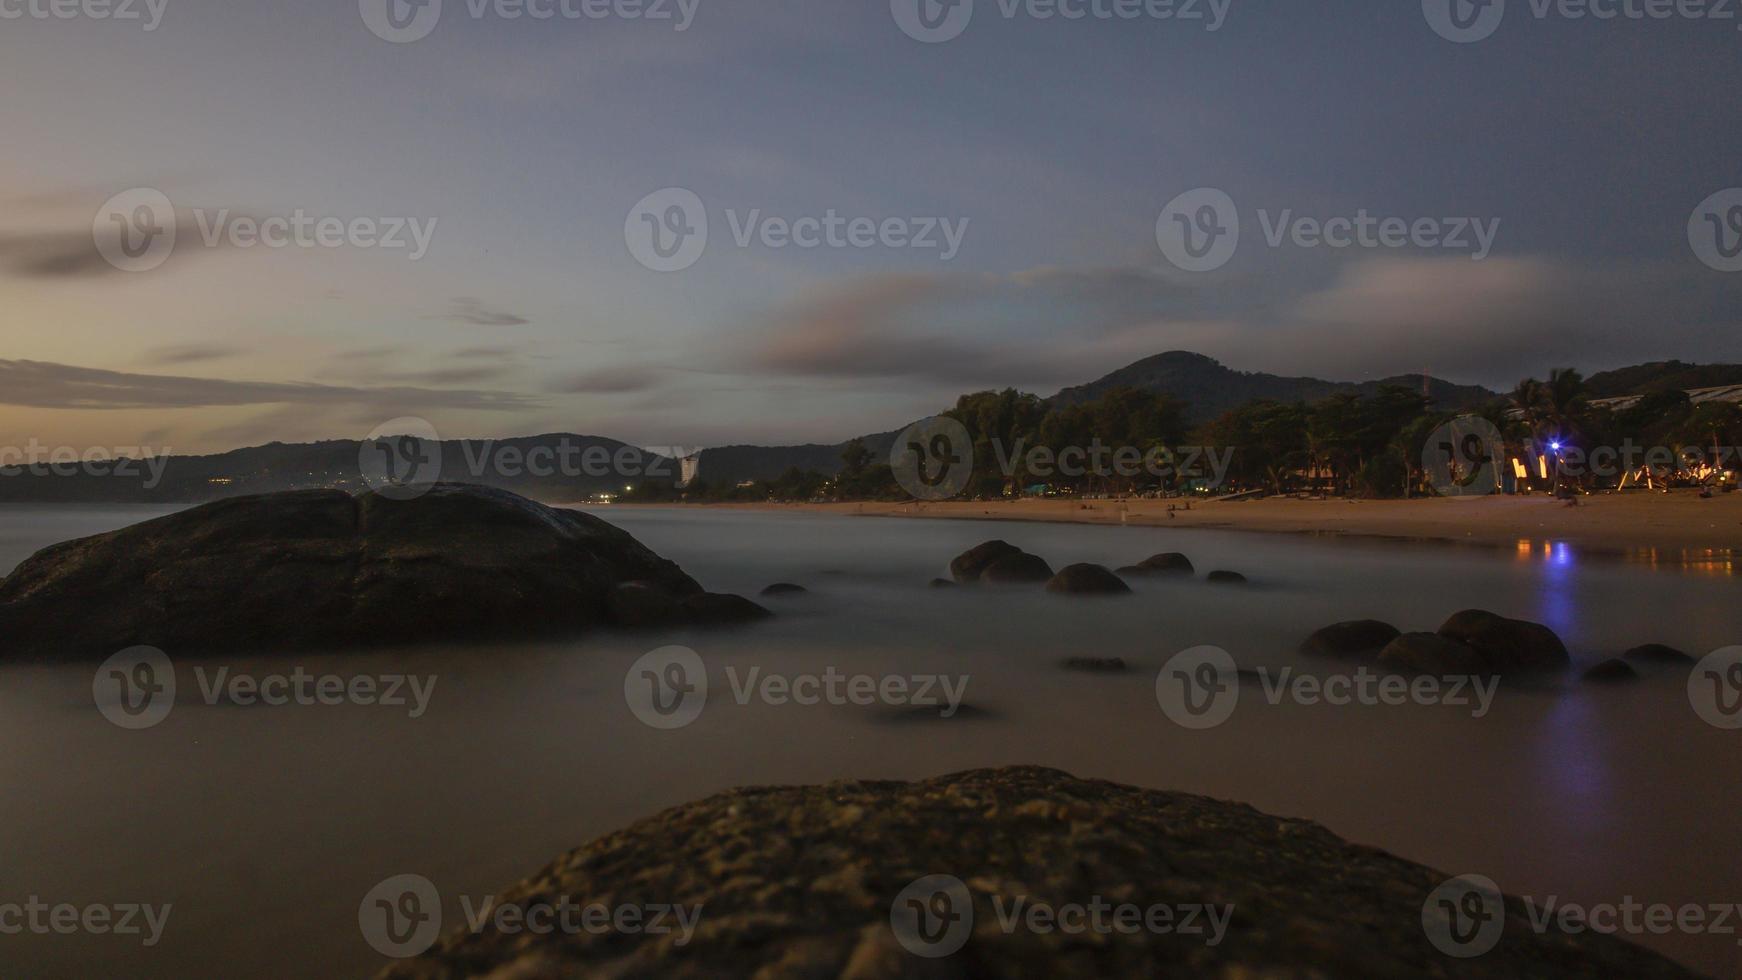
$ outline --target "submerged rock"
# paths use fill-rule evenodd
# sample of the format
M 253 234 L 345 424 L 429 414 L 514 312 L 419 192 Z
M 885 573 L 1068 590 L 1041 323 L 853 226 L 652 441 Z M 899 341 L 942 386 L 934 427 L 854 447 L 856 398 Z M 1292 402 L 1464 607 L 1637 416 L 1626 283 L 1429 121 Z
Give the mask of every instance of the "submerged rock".
M 732 790 L 652 816 L 563 855 L 498 898 L 510 915 L 488 917 L 479 932 L 457 924 L 426 953 L 388 966 L 379 976 L 399 980 L 619 977 L 845 977 L 859 980 L 930 977 L 1585 977 L 1685 978 L 1696 974 L 1620 938 L 1591 931 L 1565 932 L 1553 918 L 1538 934 L 1521 899 L 1497 899 L 1504 921 L 1499 943 L 1478 958 L 1454 960 L 1435 949 L 1424 933 L 1424 908 L 1449 875 L 1340 838 L 1315 823 L 1272 816 L 1245 805 L 1076 777 L 1048 768 L 1014 767 L 969 772 L 916 782 L 855 782 Z M 1192 906 L 1194 928 L 1070 931 L 999 926 L 1014 904 L 1055 910 L 1097 903 L 1170 913 Z M 524 923 L 549 918 L 553 907 L 684 908 L 694 933 L 680 932 L 675 915 L 665 915 L 665 930 L 527 930 Z M 959 950 L 936 960 L 909 951 L 936 952 L 960 939 Z
M 516 640 L 565 636 L 616 623 L 656 625 L 671 621 L 673 603 L 683 623 L 735 621 L 745 616 L 747 599 L 706 596 L 694 579 L 620 529 L 586 513 L 551 508 L 502 490 L 443 483 L 410 501 L 331 490 L 294 491 L 218 501 L 109 533 L 50 546 L 23 562 L 0 586 L 0 650 L 19 659 L 57 660 L 100 659 L 132 645 L 154 645 L 174 655 L 373 647 L 454 640 Z M 619 590 L 627 582 L 646 588 Z
M 809 591 L 803 586 L 791 583 L 774 583 L 764 588 L 760 594 L 764 596 L 774 596 L 803 594 Z
M 1603 683 L 1613 683 L 1637 680 L 1639 676 L 1632 666 L 1620 659 L 1610 659 L 1588 668 L 1583 674 L 1583 678 L 1588 681 Z
M 1422 674 L 1441 676 L 1464 676 L 1488 673 L 1485 661 L 1480 654 L 1466 645 L 1434 633 L 1417 632 L 1400 634 L 1379 652 L 1378 661 L 1381 666 L 1401 673 Z
M 1130 593 L 1131 589 L 1126 583 L 1111 571 L 1103 566 L 1091 564 L 1074 564 L 1061 570 L 1046 583 L 1046 590 L 1052 593 L 1082 595 L 1113 595 Z
M 1683 665 L 1690 665 L 1697 662 L 1696 658 L 1680 650 L 1661 644 L 1647 644 L 1627 650 L 1623 655 L 1624 659 L 1645 663 Z
M 959 584 L 951 579 L 935 578 L 929 583 L 929 587 L 934 589 L 957 588 Z
M 1163 553 L 1152 556 L 1135 565 L 1119 568 L 1119 574 L 1143 577 L 1169 575 L 1195 575 L 1195 567 L 1186 555 L 1178 553 Z
M 1247 578 L 1240 573 L 1224 570 L 1216 570 L 1208 573 L 1206 581 L 1219 584 L 1248 584 Z
M 1045 583 L 1055 575 L 1049 564 L 1038 556 L 1021 552 L 996 559 L 982 571 L 980 582 L 1010 584 Z
M 1127 664 L 1124 659 L 1117 657 L 1104 658 L 1098 657 L 1077 656 L 1066 659 L 1063 666 L 1068 670 L 1099 673 L 1115 673 L 1127 671 Z
M 1357 620 L 1337 623 L 1324 627 L 1307 637 L 1301 644 L 1299 650 L 1303 655 L 1352 659 L 1372 659 L 1401 634 L 1401 630 L 1391 624 L 1375 620 Z
M 1021 549 L 1001 540 L 992 540 L 965 551 L 950 562 L 949 568 L 952 578 L 959 583 L 977 582 L 990 565 L 1002 558 L 1022 554 Z
M 1570 657 L 1560 638 L 1548 627 L 1528 621 L 1509 619 L 1484 610 L 1465 610 L 1450 617 L 1437 631 L 1440 635 L 1467 645 L 1482 655 L 1488 672 L 1499 673 L 1562 669 L 1570 664 Z

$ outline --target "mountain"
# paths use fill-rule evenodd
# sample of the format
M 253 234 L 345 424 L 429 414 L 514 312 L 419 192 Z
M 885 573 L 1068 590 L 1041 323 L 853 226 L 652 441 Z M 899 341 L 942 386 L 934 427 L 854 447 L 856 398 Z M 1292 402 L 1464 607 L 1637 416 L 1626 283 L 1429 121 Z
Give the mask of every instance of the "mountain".
M 327 488 L 358 490 L 364 487 L 363 461 L 381 458 L 373 443 L 367 458 L 360 440 L 340 440 L 303 444 L 274 443 L 209 456 L 175 456 L 115 465 L 112 472 L 16 472 L 0 477 L 0 502 L 92 502 L 197 503 L 226 497 L 300 489 Z M 495 440 L 439 441 L 441 480 L 488 485 L 550 503 L 577 502 L 602 493 L 619 493 L 627 485 L 650 481 L 673 486 L 681 479 L 681 464 L 613 439 L 570 433 Z M 419 479 L 434 479 L 434 470 L 419 470 Z
M 1671 360 L 1660 362 L 1652 362 L 1595 374 L 1586 380 L 1592 398 L 1609 398 L 1674 389 L 1692 389 L 1742 384 L 1742 365 L 1726 364 L 1700 365 Z
M 1423 376 L 1407 375 L 1366 382 L 1336 382 L 1307 377 L 1286 377 L 1262 373 L 1235 371 L 1206 356 L 1184 351 L 1172 351 L 1140 360 L 1086 385 L 1063 389 L 1052 401 L 1066 405 L 1092 401 L 1114 388 L 1125 386 L 1167 394 L 1190 405 L 1189 416 L 1194 422 L 1205 422 L 1250 401 L 1264 399 L 1286 402 L 1312 402 L 1345 392 L 1369 396 L 1388 384 L 1422 391 Z M 1459 385 L 1429 377 L 1426 392 L 1437 408 L 1450 409 L 1472 408 L 1499 396 L 1480 386 Z
M 0 503 L 49 502 L 196 503 L 228 496 L 322 487 L 357 489 L 364 485 L 360 467 L 364 445 L 357 440 L 299 444 L 276 443 L 209 456 L 182 456 L 130 462 L 127 475 L 56 474 L 0 471 Z M 576 502 L 649 482 L 674 486 L 682 483 L 684 464 L 605 437 L 562 433 L 511 439 L 439 442 L 442 479 L 491 485 L 548 503 Z M 1140 360 L 1089 384 L 1064 389 L 1050 400 L 1059 405 L 1093 400 L 1114 387 L 1127 386 L 1165 393 L 1188 403 L 1190 420 L 1201 423 L 1253 399 L 1313 402 L 1339 393 L 1372 394 L 1389 383 L 1421 391 L 1424 377 L 1411 375 L 1357 383 L 1236 371 L 1200 354 L 1175 350 Z M 694 476 L 714 485 L 775 478 L 791 468 L 837 473 L 846 443 L 787 446 L 731 445 L 702 451 L 694 461 Z M 1693 388 L 1742 383 L 1742 365 L 1698 365 L 1666 360 L 1600 373 L 1588 379 L 1594 397 L 1612 397 L 1670 388 Z M 1428 377 L 1427 394 L 1442 409 L 1472 408 L 1500 396 L 1479 386 L 1460 385 Z M 886 459 L 898 433 L 890 431 L 860 437 L 875 456 Z
M 699 454 L 696 477 L 711 484 L 734 484 L 757 479 L 773 479 L 792 467 L 832 474 L 838 472 L 842 465 L 842 455 L 850 441 L 828 445 L 813 444 L 779 447 L 741 445 L 706 449 Z M 899 431 L 890 431 L 859 437 L 876 458 L 887 458 Z

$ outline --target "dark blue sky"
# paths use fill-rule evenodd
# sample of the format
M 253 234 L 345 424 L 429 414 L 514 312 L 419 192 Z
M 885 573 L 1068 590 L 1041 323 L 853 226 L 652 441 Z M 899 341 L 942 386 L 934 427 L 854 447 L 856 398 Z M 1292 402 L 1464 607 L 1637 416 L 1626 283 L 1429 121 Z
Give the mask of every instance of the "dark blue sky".
M 1046 394 L 1167 348 L 1197 349 L 1239 368 L 1357 379 L 1421 370 L 1498 387 L 1566 363 L 1594 370 L 1647 359 L 1738 360 L 1741 275 L 1705 263 L 1689 238 L 1701 202 L 1742 183 L 1742 20 L 1577 18 L 1528 0 L 1509 0 L 1491 37 L 1457 44 L 1429 26 L 1435 1 L 1231 2 L 1219 27 L 1173 17 L 1041 19 L 1034 4 L 979 0 L 959 36 L 924 44 L 901 30 L 902 0 L 698 0 L 684 31 L 623 0 L 605 17 L 537 20 L 448 0 L 424 38 L 394 44 L 369 29 L 369 5 L 163 0 L 158 24 L 30 17 L 29 0 L 1 0 L 0 72 L 11 95 L 0 103 L 0 311 L 6 339 L 0 362 L 0 435 L 91 443 L 146 439 L 195 450 L 280 438 L 360 435 L 394 415 L 426 416 L 447 436 L 583 429 L 656 445 L 836 438 L 906 422 L 973 388 L 1014 383 Z M 426 255 L 373 247 L 205 247 L 199 223 L 295 215 L 435 221 Z M 172 258 L 148 272 L 118 272 L 90 254 L 92 218 L 113 194 L 143 186 L 172 200 L 179 233 Z M 1156 240 L 1168 203 L 1199 187 L 1225 192 L 1242 225 L 1238 249 L 1211 272 L 1180 269 Z M 692 191 L 708 219 L 707 247 L 681 271 L 658 273 L 636 259 L 637 202 L 666 187 Z M 1264 231 L 1282 217 L 1432 220 L 1436 237 L 1341 249 Z M 861 246 L 798 248 L 764 223 L 833 216 L 899 226 Z M 1479 261 L 1454 233 L 1464 218 L 1494 229 Z

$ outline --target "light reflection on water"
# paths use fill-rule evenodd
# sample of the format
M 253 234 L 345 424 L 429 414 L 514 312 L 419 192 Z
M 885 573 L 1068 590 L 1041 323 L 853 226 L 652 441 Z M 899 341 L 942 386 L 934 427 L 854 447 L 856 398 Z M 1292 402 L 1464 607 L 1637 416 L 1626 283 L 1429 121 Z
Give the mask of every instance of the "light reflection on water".
M 1031 762 L 1147 786 L 1198 792 L 1322 822 L 1335 832 L 1453 873 L 1484 873 L 1514 892 L 1592 903 L 1622 899 L 1719 902 L 1742 897 L 1742 851 L 1729 822 L 1742 803 L 1742 740 L 1701 724 L 1686 704 L 1685 678 L 1663 670 L 1630 687 L 1603 690 L 1568 681 L 1541 691 L 1503 692 L 1486 718 L 1452 708 L 1271 705 L 1254 692 L 1225 727 L 1190 733 L 1169 724 L 1155 704 L 1154 674 L 1173 652 L 1207 642 L 1227 648 L 1242 665 L 1324 671 L 1291 652 L 1305 632 L 1331 621 L 1377 616 L 1408 630 L 1432 630 L 1452 612 L 1474 606 L 1553 625 L 1582 665 L 1649 641 L 1701 652 L 1742 641 L 1742 610 L 1730 581 L 1585 556 L 1556 543 L 1521 543 L 1517 561 L 1490 549 L 1410 546 L 1212 531 L 613 508 L 602 513 L 715 589 L 753 594 L 772 581 L 799 581 L 812 594 L 774 601 L 780 617 L 750 630 L 678 638 L 707 658 L 714 690 L 729 691 L 723 669 L 967 674 L 976 719 L 893 724 L 878 710 L 715 704 L 688 730 L 658 733 L 637 723 L 622 701 L 623 674 L 641 653 L 675 638 L 611 636 L 526 649 L 496 646 L 303 657 L 321 671 L 431 671 L 441 679 L 426 718 L 363 709 L 233 710 L 181 704 L 161 727 L 138 733 L 113 729 L 91 707 L 88 669 L 5 669 L 0 684 L 0 839 L 31 842 L 7 855 L 6 881 L 37 892 L 177 902 L 165 944 L 146 958 L 127 946 L 14 944 L 23 975 L 234 976 L 363 975 L 380 963 L 356 935 L 356 901 L 386 875 L 423 872 L 453 893 L 482 894 L 541 868 L 555 854 L 652 812 L 732 785 L 925 776 L 979 766 Z M 1248 574 L 1251 588 L 1213 588 L 1200 581 L 1144 583 L 1132 598 L 1097 603 L 1022 591 L 928 590 L 953 554 L 999 536 L 1052 561 L 1126 564 L 1160 551 L 1185 551 L 1203 572 L 1224 567 Z M 0 514 L 0 569 L 42 544 L 149 515 L 114 509 Z M 1666 936 L 1647 941 L 1714 974 L 1733 969 L 1735 947 L 1718 937 Z M 1060 659 L 1083 654 L 1126 658 L 1132 673 L 1097 677 L 1059 671 Z

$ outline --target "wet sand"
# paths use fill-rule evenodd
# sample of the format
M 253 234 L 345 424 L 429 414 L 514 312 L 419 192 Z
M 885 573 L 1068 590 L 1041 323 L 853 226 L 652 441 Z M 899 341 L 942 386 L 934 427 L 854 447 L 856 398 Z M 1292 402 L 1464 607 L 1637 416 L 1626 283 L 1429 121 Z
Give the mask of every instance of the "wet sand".
M 726 509 L 809 512 L 868 516 L 1116 524 L 1447 541 L 1510 547 L 1543 542 L 1566 543 L 1588 554 L 1613 553 L 1684 562 L 1742 554 L 1742 494 L 1732 493 L 1702 500 L 1694 490 L 1668 493 L 1601 494 L 1581 497 L 1576 507 L 1546 496 L 1498 496 L 1473 499 L 1370 500 L 1270 498 L 1241 500 L 1102 499 L 1098 500 L 1028 499 L 1009 501 L 879 502 L 812 504 L 722 504 L 698 505 Z

